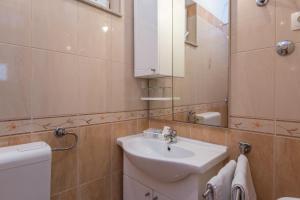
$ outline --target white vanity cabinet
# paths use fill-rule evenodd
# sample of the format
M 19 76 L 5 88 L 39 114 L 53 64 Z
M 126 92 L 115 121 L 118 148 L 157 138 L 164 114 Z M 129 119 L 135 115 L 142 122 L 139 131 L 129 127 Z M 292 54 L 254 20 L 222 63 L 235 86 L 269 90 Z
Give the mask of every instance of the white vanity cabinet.
M 185 16 L 185 0 L 134 0 L 134 59 L 135 77 L 142 78 L 152 78 L 169 76 L 184 77 L 184 44 L 185 24 L 184 19 L 181 15 Z M 178 21 L 178 17 L 173 17 L 173 12 L 180 16 L 181 21 Z M 173 57 L 177 57 L 175 66 L 173 62 Z M 176 19 L 176 24 L 181 24 L 173 26 L 173 20 Z
M 159 193 L 155 192 L 153 192 L 153 196 L 152 200 L 172 200 L 163 195 Z
M 129 177 L 125 175 L 124 175 L 123 179 L 124 183 L 123 200 L 171 200 L 163 195 L 145 186 Z
M 123 200 L 152 200 L 152 190 L 132 179 L 125 175 L 124 175 L 123 179 L 124 183 L 123 194 Z

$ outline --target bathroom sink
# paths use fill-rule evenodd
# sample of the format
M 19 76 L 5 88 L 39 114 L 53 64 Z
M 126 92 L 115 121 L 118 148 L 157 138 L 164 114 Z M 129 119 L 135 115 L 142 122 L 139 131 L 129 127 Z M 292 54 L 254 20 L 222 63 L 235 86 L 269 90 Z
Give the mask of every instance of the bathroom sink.
M 178 142 L 174 144 L 169 144 L 163 139 L 145 137 L 141 134 L 118 138 L 117 142 L 123 149 L 125 154 L 130 162 L 136 167 L 149 176 L 158 180 L 165 182 L 175 182 L 185 178 L 191 174 L 203 174 L 210 169 L 225 159 L 228 155 L 228 148 L 224 146 L 207 143 L 190 139 L 179 137 L 177 137 Z

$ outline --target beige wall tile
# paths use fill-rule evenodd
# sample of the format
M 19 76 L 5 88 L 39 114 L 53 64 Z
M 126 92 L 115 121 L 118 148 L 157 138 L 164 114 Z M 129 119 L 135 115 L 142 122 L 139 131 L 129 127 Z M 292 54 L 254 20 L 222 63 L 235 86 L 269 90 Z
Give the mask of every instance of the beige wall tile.
M 78 169 L 77 162 L 78 164 L 77 153 L 77 148 L 67 151 L 62 151 L 52 152 L 51 186 L 51 194 L 53 195 L 75 187 L 77 184 Z M 43 141 L 49 144 L 53 148 L 61 147 L 65 147 L 71 145 L 74 141 L 73 137 L 68 137 L 68 136 L 61 138 L 56 138 L 52 131 L 50 132 L 43 132 L 24 135 L 30 137 L 27 139 L 21 138 L 17 136 L 15 139 L 11 138 L 11 142 L 16 143 L 26 143 L 38 141 Z M 79 133 L 79 129 L 67 129 L 67 131 L 73 132 L 77 134 Z
M 291 55 L 287 57 L 283 57 L 279 56 L 276 57 L 276 118 L 286 120 L 300 120 L 300 103 L 299 105 L 300 99 L 300 83 L 299 79 L 300 75 L 300 67 L 299 63 L 300 59 L 300 44 L 296 44 L 296 51 Z
M 123 175 L 122 171 L 118 171 L 120 172 L 116 172 L 112 174 L 112 193 L 111 200 L 123 200 Z
M 120 18 L 112 16 L 112 59 L 114 62 L 118 62 L 125 63 L 133 67 L 133 20 L 130 20 L 126 18 Z
M 79 76 L 77 58 L 73 55 L 61 53 L 57 53 L 41 50 L 33 50 L 32 54 L 33 62 L 32 94 L 32 113 L 33 117 L 40 117 L 62 115 L 79 113 Z
M 52 155 L 52 168 L 51 193 L 53 194 L 64 191 L 64 190 L 69 189 L 77 185 L 78 167 L 77 169 L 78 158 L 76 149 L 72 149 L 74 150 L 59 152 L 54 152 Z M 73 142 L 73 138 L 69 137 L 68 138 L 66 137 L 62 139 L 58 139 L 54 137 L 52 133 L 49 133 L 50 137 L 47 142 L 49 144 L 53 147 L 59 147 L 69 145 Z
M 32 0 L 32 45 L 35 47 L 51 50 L 66 52 L 70 52 L 75 53 L 77 50 L 77 1 L 71 0 Z
M 137 122 L 137 131 L 140 132 L 141 132 L 149 128 L 149 120 L 147 119 L 138 119 Z
M 30 118 L 31 111 L 30 110 L 30 102 L 31 80 L 31 74 L 32 70 L 31 63 L 31 49 L 23 47 L 10 45 L 0 44 L 0 89 L 1 93 L 0 110 L 0 120 L 5 120 L 25 118 Z M 0 9 L 2 4 L 0 3 Z
M 77 190 L 75 189 L 71 189 L 73 190 L 69 190 L 65 192 L 55 195 L 51 197 L 51 200 L 75 200 L 79 199 L 77 197 Z
M 291 14 L 295 12 L 299 12 L 300 8 L 300 1 L 298 0 L 277 0 L 276 5 L 276 36 L 277 41 L 284 40 L 291 40 L 295 42 L 300 42 L 300 32 L 298 31 L 292 31 L 291 28 Z
M 243 0 L 233 0 L 232 3 L 231 15 L 232 17 L 231 25 L 232 35 L 232 51 L 235 52 L 245 51 L 263 48 L 275 46 L 275 0 L 270 0 L 266 7 L 258 7 L 255 1 Z
M 117 143 L 117 138 L 120 137 L 126 136 L 128 135 L 137 133 L 137 121 L 135 120 L 130 120 L 132 121 L 127 121 L 115 123 L 112 124 L 111 144 L 112 146 L 112 170 L 113 172 L 122 170 L 123 168 L 123 152 L 121 148 Z
M 192 127 L 191 128 L 191 138 L 197 140 L 205 142 L 209 142 L 210 138 L 209 133 L 210 132 L 204 131 L 203 126 L 195 125 Z
M 107 105 L 110 101 L 107 98 L 108 90 L 108 86 L 107 71 L 110 66 L 108 61 L 103 60 L 84 57 L 78 57 L 79 73 L 79 83 L 80 109 L 80 113 L 86 114 L 87 113 L 103 113 L 107 111 Z
M 109 175 L 111 170 L 111 161 L 110 163 L 111 157 L 111 136 L 110 138 L 111 130 L 111 124 L 106 124 L 104 125 L 97 125 L 85 127 L 80 129 L 80 143 L 78 148 L 79 170 L 79 180 L 80 184 L 90 181 L 103 178 Z
M 171 127 L 177 132 L 178 136 L 185 137 L 189 138 L 190 136 L 190 126 L 186 124 L 180 123 L 173 123 Z
M 1 28 L 0 37 L 0 41 L 3 42 L 22 45 L 30 45 L 31 33 L 31 0 L 1 0 L 0 5 L 0 30 Z
M 275 146 L 275 170 L 276 168 L 275 175 L 275 184 L 276 198 L 285 196 L 289 196 L 296 197 L 300 198 L 300 193 L 299 189 L 300 177 L 299 169 L 300 167 L 300 154 L 298 153 L 300 148 L 300 140 L 298 139 L 287 138 L 281 137 L 277 137 L 275 141 L 276 141 Z
M 274 171 L 273 160 L 274 162 L 273 153 L 273 136 L 270 135 L 256 134 L 249 132 L 245 132 L 230 130 L 229 134 L 228 143 L 231 159 L 236 159 L 239 154 L 239 150 L 238 143 L 241 141 L 250 143 L 252 146 L 252 150 L 247 156 L 249 160 L 251 170 L 251 174 L 253 179 L 257 195 L 259 200 L 270 200 L 274 199 L 273 196 L 273 175 Z
M 266 133 L 274 134 L 275 132 L 275 121 L 269 120 L 250 119 L 246 118 L 239 118 L 231 117 L 229 127 L 233 129 L 236 129 L 250 131 Z
M 77 37 L 78 44 L 78 54 L 81 55 L 97 58 L 106 59 L 106 60 L 111 59 L 111 16 L 105 12 L 81 2 L 78 2 L 78 39 Z
M 122 4 L 123 3 L 122 7 L 123 5 L 124 14 L 125 18 L 132 19 L 133 19 L 134 13 L 134 0 L 123 0 Z M 117 0 L 112 0 L 115 1 L 119 1 Z
M 79 190 L 80 190 L 80 194 L 79 199 L 84 200 L 110 200 L 110 179 L 111 178 L 107 177 L 103 179 L 102 179 L 86 184 L 82 185 Z
M 9 145 L 9 137 L 0 137 L 0 147 L 5 147 Z
M 276 122 L 276 134 L 278 135 L 282 135 L 296 137 L 300 137 L 300 123 L 293 122 L 277 121 Z
M 110 99 L 110 103 L 108 106 L 108 110 L 112 112 L 121 111 L 125 110 L 126 98 L 126 92 L 125 87 L 126 89 L 125 76 L 126 70 L 126 65 L 121 63 L 112 63 L 111 66 L 110 70 L 108 72 L 109 88 L 108 99 Z
M 110 69 L 108 73 L 109 87 L 109 96 L 108 96 L 110 104 L 108 106 L 109 111 L 112 112 L 122 111 L 129 110 L 138 110 L 147 109 L 147 102 L 139 100 L 142 97 L 143 91 L 142 85 L 143 87 L 145 80 L 139 79 L 135 79 L 133 75 L 133 66 L 117 62 L 113 62 Z
M 149 127 L 152 128 L 158 128 L 162 129 L 167 123 L 166 121 L 160 120 L 151 119 L 150 121 L 149 119 Z
M 227 141 L 227 133 L 226 129 L 217 128 L 213 127 L 209 127 L 198 125 L 193 125 L 193 127 L 191 129 L 191 138 L 194 139 L 198 140 L 215 144 L 226 145 Z
M 259 118 L 265 118 L 270 119 L 274 118 L 274 73 L 275 57 L 274 49 L 270 48 L 271 49 L 266 49 L 240 53 L 232 55 L 231 83 L 231 115 L 236 116 L 241 116 Z

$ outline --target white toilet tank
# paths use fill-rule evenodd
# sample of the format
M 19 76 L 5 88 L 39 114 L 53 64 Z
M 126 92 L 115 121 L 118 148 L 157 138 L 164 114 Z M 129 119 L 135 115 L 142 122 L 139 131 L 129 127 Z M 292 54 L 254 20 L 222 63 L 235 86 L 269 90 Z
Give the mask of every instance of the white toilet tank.
M 50 200 L 50 193 L 51 171 L 51 149 L 47 143 L 41 142 L 36 142 L 34 143 L 0 148 L 0 200 Z

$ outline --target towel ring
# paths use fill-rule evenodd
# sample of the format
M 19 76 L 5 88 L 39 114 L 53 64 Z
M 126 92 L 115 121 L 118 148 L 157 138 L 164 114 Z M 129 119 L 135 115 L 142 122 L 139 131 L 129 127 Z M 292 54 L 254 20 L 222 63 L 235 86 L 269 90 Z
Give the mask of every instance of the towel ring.
M 239 141 L 239 145 L 240 153 L 244 155 L 250 153 L 250 152 L 252 148 L 252 147 L 249 143 L 243 142 L 241 141 L 240 143 Z
M 54 130 L 54 134 L 57 138 L 61 138 L 65 136 L 70 135 L 74 137 L 74 143 L 72 145 L 65 147 L 52 148 L 51 150 L 54 152 L 55 151 L 65 151 L 70 150 L 76 147 L 78 142 L 78 137 L 75 133 L 71 132 L 67 132 L 65 128 L 57 128 Z

